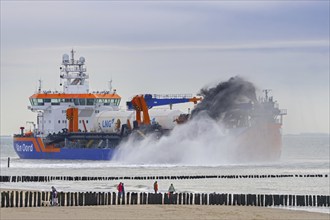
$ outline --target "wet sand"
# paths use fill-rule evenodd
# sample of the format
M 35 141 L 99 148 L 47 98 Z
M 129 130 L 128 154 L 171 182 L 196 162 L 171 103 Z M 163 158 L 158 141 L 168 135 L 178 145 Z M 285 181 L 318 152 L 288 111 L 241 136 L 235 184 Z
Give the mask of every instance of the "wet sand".
M 330 219 L 330 214 L 301 211 L 288 210 L 284 209 L 278 209 L 259 207 L 227 206 L 175 205 L 121 205 L 117 206 L 96 206 L 74 207 L 48 207 L 26 208 L 0 208 L 0 219 L 62 219 L 60 220 L 69 219 L 144 219 L 228 219 L 232 220 L 237 219 L 299 219 Z

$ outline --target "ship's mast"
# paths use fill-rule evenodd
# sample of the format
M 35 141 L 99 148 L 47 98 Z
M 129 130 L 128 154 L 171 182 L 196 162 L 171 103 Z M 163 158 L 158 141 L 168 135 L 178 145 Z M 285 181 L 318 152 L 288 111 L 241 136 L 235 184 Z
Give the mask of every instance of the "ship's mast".
M 62 60 L 62 66 L 60 67 L 61 73 L 60 78 L 66 80 L 64 83 L 63 88 L 63 92 L 66 93 L 88 93 L 89 89 L 88 82 L 86 81 L 89 77 L 87 73 L 86 74 L 85 59 L 84 57 L 80 57 L 78 61 L 74 59 L 74 55 L 75 51 L 72 49 L 70 53 L 71 53 L 71 59 L 69 59 L 69 55 L 65 54 L 63 55 Z
M 74 64 L 74 53 L 77 52 L 72 49 L 71 52 L 71 63 Z
M 109 86 L 109 90 L 110 94 L 112 91 L 112 78 L 109 82 L 108 80 L 109 84 L 108 83 Z
M 38 89 L 38 93 L 41 93 L 42 85 L 42 80 L 40 79 L 37 81 L 39 82 Z
M 266 102 L 269 101 L 269 96 L 268 95 L 271 90 L 272 89 L 263 89 L 265 90 L 261 90 L 265 93 L 265 100 Z

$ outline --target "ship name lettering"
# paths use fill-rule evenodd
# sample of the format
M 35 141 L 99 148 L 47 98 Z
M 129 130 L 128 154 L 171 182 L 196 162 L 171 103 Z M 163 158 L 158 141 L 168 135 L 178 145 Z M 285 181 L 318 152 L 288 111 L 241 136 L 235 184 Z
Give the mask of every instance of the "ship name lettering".
M 33 144 L 26 144 L 22 143 L 24 144 L 16 144 L 16 150 L 20 152 L 33 152 Z

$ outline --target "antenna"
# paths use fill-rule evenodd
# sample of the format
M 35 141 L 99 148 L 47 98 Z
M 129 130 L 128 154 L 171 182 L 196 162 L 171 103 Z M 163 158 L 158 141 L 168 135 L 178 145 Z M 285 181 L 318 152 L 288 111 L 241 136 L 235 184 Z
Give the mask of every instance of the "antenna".
M 75 52 L 72 48 L 71 53 L 71 64 L 74 64 L 74 54 Z
M 112 77 L 110 81 L 108 81 L 109 83 L 109 91 L 111 94 L 112 88 Z
M 40 79 L 38 80 L 39 84 L 38 89 L 38 93 L 41 93 L 42 84 L 42 80 Z

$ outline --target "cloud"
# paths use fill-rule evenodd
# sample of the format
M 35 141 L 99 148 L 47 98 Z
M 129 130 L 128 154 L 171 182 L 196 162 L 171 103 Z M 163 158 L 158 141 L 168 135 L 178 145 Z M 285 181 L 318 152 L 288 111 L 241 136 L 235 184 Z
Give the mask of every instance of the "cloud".
M 79 2 L 79 8 L 76 2 L 6 2 L 2 4 L 1 17 L 1 32 L 2 44 L 20 47 L 55 44 L 60 47 L 65 41 L 73 45 L 109 44 L 117 45 L 144 44 L 155 45 L 164 44 L 173 45 L 177 48 L 186 44 L 196 48 L 202 47 L 223 48 L 223 43 L 232 48 L 231 44 L 236 44 L 240 42 L 278 41 L 280 39 L 293 41 L 297 40 L 326 38 L 330 33 L 326 30 L 329 25 L 329 12 L 321 8 L 328 8 L 325 3 L 308 4 L 304 3 L 272 2 L 249 1 L 229 2 L 152 2 L 112 2 L 102 1 L 97 3 L 85 2 Z M 212 45 L 204 45 L 206 42 Z M 214 44 L 219 46 L 213 47 Z
M 322 48 L 326 49 L 329 48 L 329 40 L 298 40 L 296 41 L 274 41 L 254 42 L 248 43 L 226 44 L 228 43 L 220 44 L 180 44 L 168 44 L 164 43 L 154 44 L 149 44 L 145 45 L 137 44 L 132 43 L 128 45 L 117 45 L 106 44 L 82 45 L 78 45 L 75 47 L 82 49 L 88 50 L 109 51 L 189 51 L 191 50 L 196 51 L 200 50 L 211 51 L 213 50 L 218 51 L 231 51 L 254 50 L 263 50 L 268 49 L 272 50 L 283 49 L 318 49 Z M 58 50 L 60 47 L 44 47 L 39 49 L 54 50 Z M 73 46 L 72 45 L 68 45 L 62 47 L 64 51 Z
M 33 92 L 38 78 L 44 79 L 44 88 L 55 89 L 59 82 L 58 69 L 62 54 L 74 48 L 77 52 L 77 56 L 86 56 L 91 77 L 90 84 L 96 88 L 103 88 L 105 79 L 114 78 L 115 85 L 124 97 L 135 94 L 152 91 L 157 93 L 176 92 L 194 92 L 206 83 L 236 75 L 241 75 L 261 86 L 274 89 L 280 102 L 291 113 L 288 117 L 295 118 L 295 123 L 291 123 L 290 131 L 329 131 L 328 115 L 324 109 L 328 109 L 329 101 L 329 1 L 251 1 L 132 1 L 68 1 L 1 1 L 1 128 L 1 132 L 9 134 L 16 130 L 25 120 L 34 120 L 34 115 L 25 109 L 28 102 L 27 97 L 19 95 L 16 91 L 20 90 Z M 292 106 L 298 96 L 305 98 L 323 97 L 312 105 L 304 105 L 298 108 Z M 297 117 L 312 107 L 316 112 L 307 116 L 308 123 L 301 125 Z M 320 119 L 320 128 L 314 127 L 310 116 Z M 18 109 L 19 113 L 12 114 L 12 109 Z M 299 109 L 294 114 L 290 109 Z

